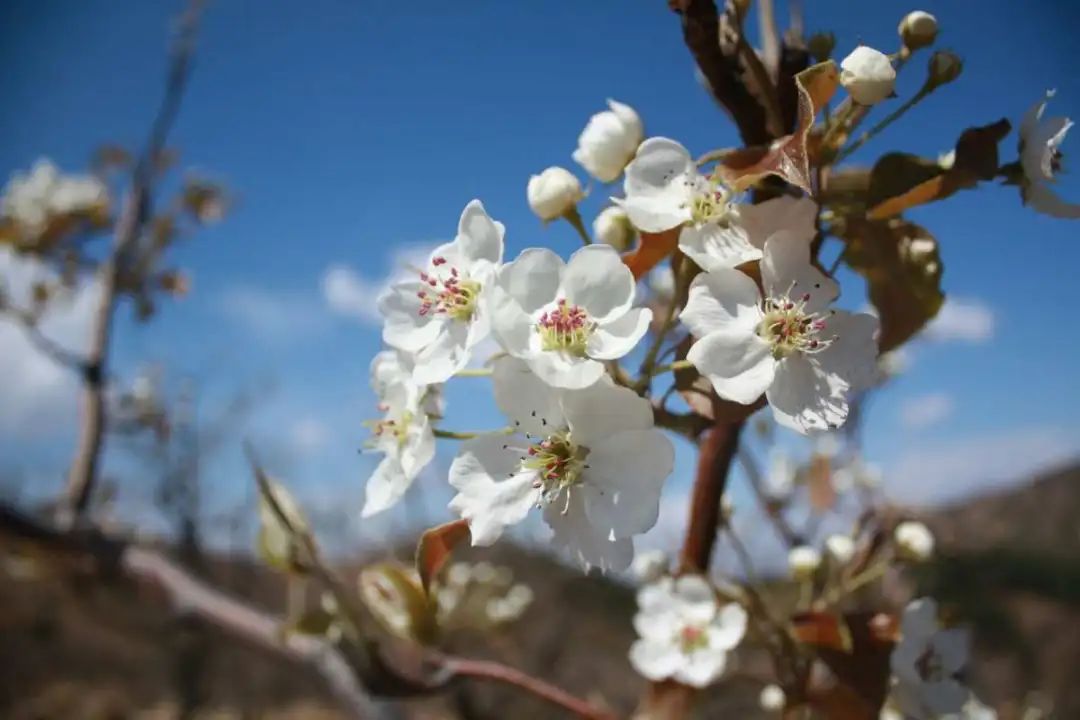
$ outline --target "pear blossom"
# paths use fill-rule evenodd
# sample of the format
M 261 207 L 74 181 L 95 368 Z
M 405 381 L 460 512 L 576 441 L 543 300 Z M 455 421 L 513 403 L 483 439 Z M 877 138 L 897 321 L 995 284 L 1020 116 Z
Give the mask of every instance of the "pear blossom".
M 527 201 L 532 210 L 543 222 L 549 222 L 563 216 L 576 209 L 576 205 L 584 196 L 580 182 L 572 173 L 562 167 L 554 166 L 546 169 L 538 175 L 531 175 L 527 185 Z
M 794 578 L 800 580 L 811 578 L 820 566 L 821 562 L 821 554 L 814 548 L 806 545 L 793 548 L 789 551 L 788 560 L 789 570 Z
M 544 382 L 558 388 L 580 389 L 597 382 L 604 373 L 603 361 L 618 359 L 630 352 L 647 331 L 653 313 L 649 309 L 632 307 L 635 295 L 635 280 L 614 249 L 605 245 L 590 245 L 577 250 L 566 263 L 549 249 L 529 248 L 499 271 L 494 299 L 493 326 L 497 339 L 508 354 L 523 359 Z
M 643 138 L 643 128 L 639 116 L 630 106 L 608 99 L 609 110 L 592 115 L 578 140 L 578 146 L 571 157 L 599 181 L 607 183 L 616 180 L 633 156 Z
M 769 684 L 763 688 L 759 696 L 759 703 L 762 709 L 772 712 L 777 712 L 783 710 L 786 702 L 786 694 L 780 686 L 775 684 Z
M 44 232 L 55 217 L 78 214 L 90 214 L 105 210 L 109 200 L 106 186 L 97 178 L 87 175 L 66 175 L 50 160 L 43 158 L 35 162 L 28 173 L 14 173 L 0 195 L 0 219 L 13 224 L 20 236 L 36 236 Z
M 594 236 L 598 241 L 611 246 L 621 252 L 628 250 L 634 242 L 635 232 L 633 227 L 625 210 L 617 205 L 612 205 L 605 208 L 598 214 L 593 223 Z
M 941 717 L 941 720 L 997 720 L 998 716 L 996 711 L 983 703 L 976 697 L 972 694 L 962 708 L 959 713 L 950 713 Z M 1027 720 L 1028 716 L 1026 713 L 1023 717 Z
M 892 697 L 905 716 L 919 720 L 928 720 L 949 713 L 959 713 L 972 695 L 959 679 L 967 663 L 969 651 L 969 640 L 967 631 L 960 629 L 942 629 L 938 620 L 938 607 L 932 598 L 921 598 L 907 605 L 901 620 L 901 638 L 891 655 L 891 668 L 896 680 Z
M 651 404 L 630 390 L 602 380 L 583 390 L 558 390 L 546 384 L 520 359 L 503 356 L 493 366 L 494 401 L 512 422 L 515 433 L 481 436 L 464 443 L 450 468 L 449 482 L 458 492 L 449 507 L 469 523 L 473 545 L 489 546 L 499 538 L 506 527 L 522 521 L 533 507 L 540 509 L 553 534 L 553 544 L 570 552 L 583 566 L 617 571 L 627 569 L 633 557 L 632 536 L 648 531 L 657 520 L 661 486 L 673 468 L 673 448 L 669 439 L 654 427 Z
M 898 550 L 901 556 L 907 559 L 917 561 L 925 561 L 933 554 L 934 544 L 934 539 L 933 535 L 926 525 L 917 521 L 907 521 L 899 523 L 894 532 L 894 539 Z
M 632 644 L 629 655 L 631 663 L 640 674 L 653 681 L 670 679 L 699 688 L 707 686 L 721 676 L 726 666 L 728 653 L 738 645 L 745 633 L 748 613 L 735 602 L 720 607 L 712 588 L 702 576 L 685 575 L 678 578 L 666 577 L 641 589 L 638 594 L 639 611 L 633 621 L 640 638 Z
M 914 50 L 925 47 L 933 43 L 936 38 L 938 30 L 938 23 L 934 15 L 924 11 L 912 11 L 903 18 L 898 27 L 898 33 L 905 47 Z
M 383 351 L 376 355 L 370 366 L 371 383 L 379 402 L 378 406 L 383 415 L 381 419 L 369 423 L 373 436 L 367 443 L 368 448 L 385 455 L 365 485 L 365 502 L 360 515 L 367 517 L 384 511 L 399 501 L 422 469 L 434 458 L 435 440 L 428 413 L 441 410 L 438 388 L 417 384 L 414 379 L 415 370 L 409 357 L 394 351 Z
M 1059 149 L 1073 123 L 1068 117 L 1043 118 L 1047 103 L 1055 94 L 1055 90 L 1048 90 L 1043 100 L 1035 104 L 1024 117 L 1019 129 L 1019 149 L 1022 174 L 1020 182 L 1023 201 L 1037 211 L 1058 218 L 1080 218 L 1080 204 L 1067 203 L 1055 191 L 1052 184 L 1056 181 L 1056 175 L 1061 171 L 1062 153 Z
M 847 392 L 870 386 L 876 377 L 876 317 L 828 309 L 838 293 L 838 286 L 809 263 L 809 244 L 777 235 L 766 240 L 761 269 L 764 298 L 752 278 L 734 269 L 720 269 L 698 275 L 691 284 L 688 302 L 680 317 L 697 339 L 686 358 L 711 381 L 719 396 L 747 405 L 765 393 L 778 423 L 803 433 L 840 427 L 848 414 Z
M 425 269 L 417 271 L 417 278 L 394 284 L 378 300 L 379 308 L 386 319 L 382 337 L 388 345 L 414 356 L 414 381 L 422 386 L 443 382 L 467 365 L 473 351 L 490 333 L 490 296 L 495 276 L 503 257 L 504 225 L 490 218 L 479 200 L 472 200 L 465 208 L 460 218 L 457 235 L 453 241 L 435 249 Z
M 888 57 L 879 51 L 864 45 L 859 45 L 841 63 L 840 81 L 855 102 L 865 106 L 873 105 L 893 95 L 896 73 Z
M 825 546 L 829 553 L 836 561 L 842 565 L 848 563 L 854 555 L 855 549 L 855 545 L 853 541 L 849 536 L 840 534 L 833 534 L 826 538 L 825 542 Z
M 661 550 L 652 550 L 636 554 L 632 563 L 631 571 L 635 578 L 642 582 L 653 582 L 668 573 L 669 563 L 667 555 Z

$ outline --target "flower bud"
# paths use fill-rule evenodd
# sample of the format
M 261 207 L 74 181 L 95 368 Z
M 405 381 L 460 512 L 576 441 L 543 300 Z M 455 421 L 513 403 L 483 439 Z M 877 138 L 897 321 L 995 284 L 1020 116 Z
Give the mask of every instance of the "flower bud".
M 897 526 L 894 533 L 894 539 L 900 556 L 906 559 L 914 561 L 925 561 L 931 557 L 934 547 L 934 537 L 925 524 L 917 521 L 904 521 Z
M 935 40 L 938 30 L 937 20 L 933 15 L 924 11 L 914 11 L 907 14 L 899 24 L 898 31 L 904 46 L 911 50 L 916 50 L 931 45 Z
M 928 76 L 927 84 L 932 88 L 947 84 L 955 80 L 962 73 L 963 62 L 955 53 L 945 50 L 938 50 L 931 56 L 928 66 Z
M 786 696 L 782 688 L 775 684 L 770 684 L 762 689 L 759 698 L 759 703 L 762 709 L 772 712 L 777 712 L 783 710 L 786 700 Z
M 610 245 L 620 252 L 628 250 L 633 244 L 635 232 L 626 212 L 616 204 L 603 209 L 597 216 L 593 223 L 594 236 L 597 241 Z
M 788 561 L 790 571 L 794 578 L 800 580 L 805 580 L 811 578 L 821 564 L 821 557 L 819 552 L 811 546 L 799 546 L 794 548 L 789 552 Z
M 871 106 L 893 95 L 896 73 L 887 55 L 866 46 L 859 46 L 842 61 L 840 81 L 855 102 L 861 105 Z
M 643 127 L 638 115 L 630 106 L 608 99 L 610 110 L 598 113 L 591 117 L 578 139 L 578 146 L 571 157 L 601 182 L 611 182 L 617 179 L 625 167 L 633 158 L 643 138 Z
M 840 564 L 845 564 L 849 562 L 854 555 L 855 549 L 854 543 L 850 537 L 840 534 L 835 534 L 828 537 L 825 541 L 826 548 L 832 557 Z
M 638 553 L 634 558 L 631 565 L 631 570 L 634 576 L 643 583 L 651 583 L 666 574 L 668 570 L 668 558 L 662 551 L 655 550 Z
M 834 34 L 830 32 L 818 32 L 811 36 L 807 42 L 807 50 L 816 62 L 824 62 L 830 58 L 835 47 L 836 42 Z
M 527 186 L 527 197 L 529 205 L 534 213 L 546 222 L 559 218 L 575 208 L 576 204 L 583 196 L 581 185 L 578 179 L 566 169 L 557 166 L 545 169 L 541 174 L 531 176 Z

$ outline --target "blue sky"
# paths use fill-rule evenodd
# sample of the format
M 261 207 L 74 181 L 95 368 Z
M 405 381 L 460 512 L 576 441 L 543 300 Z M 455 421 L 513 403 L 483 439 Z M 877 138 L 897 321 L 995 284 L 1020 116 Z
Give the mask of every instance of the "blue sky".
M 159 361 L 174 375 L 193 374 L 206 390 L 208 413 L 238 389 L 271 389 L 206 478 L 223 497 L 244 497 L 238 439 L 250 435 L 303 495 L 356 504 L 371 462 L 357 453 L 371 408 L 366 366 L 380 343 L 376 325 L 329 310 L 319 284 L 328 268 L 344 264 L 375 289 L 407 252 L 452 237 L 461 207 L 475 196 L 507 227 L 507 255 L 541 243 L 567 255 L 579 242 L 567 225 L 542 228 L 524 202 L 527 176 L 555 163 L 574 168 L 569 155 L 588 117 L 610 96 L 637 107 L 649 133 L 677 138 L 695 152 L 737 144 L 734 128 L 698 85 L 674 15 L 659 1 L 409 3 L 353 2 L 264 3 L 253 0 L 216 0 L 206 13 L 193 80 L 172 139 L 184 163 L 228 184 L 239 200 L 227 221 L 190 239 L 173 257 L 195 278 L 191 297 L 168 305 L 149 327 L 122 320 L 116 348 L 119 372 Z M 874 400 L 867 426 L 867 453 L 890 472 L 890 492 L 907 500 L 945 497 L 1079 453 L 1073 415 L 1080 398 L 1076 361 L 1080 340 L 1071 329 L 1080 252 L 1077 225 L 1036 215 L 1021 207 L 1015 188 L 988 186 L 910 214 L 939 238 L 950 306 L 937 338 L 912 345 L 908 372 Z M 103 142 L 139 143 L 162 91 L 167 23 L 182 4 L 11 0 L 0 5 L 0 98 L 0 173 L 9 173 L 46 154 L 68 170 L 83 169 L 93 148 Z M 854 157 L 855 163 L 894 148 L 933 156 L 951 147 L 962 128 L 1007 117 L 1015 122 L 1048 86 L 1059 89 L 1050 113 L 1080 116 L 1080 78 L 1070 68 L 1071 32 L 1080 16 L 1068 3 L 991 2 L 924 2 L 943 27 L 938 44 L 958 51 L 967 61 L 963 75 Z M 0 440 L 4 469 L 21 471 L 41 494 L 56 488 L 70 447 L 71 407 L 46 423 L 10 422 Z M 807 3 L 807 29 L 835 31 L 840 58 L 859 42 L 894 49 L 897 20 L 912 7 L 905 2 L 850 3 L 837 0 Z M 459 380 L 449 389 L 450 424 L 464 429 L 498 423 L 475 380 Z M 922 82 L 924 55 L 902 73 L 898 92 L 906 97 Z M 433 514 L 445 499 L 439 477 L 430 477 L 419 496 Z M 690 475 L 689 453 L 684 449 L 669 493 L 676 497 Z M 842 274 L 846 303 L 861 305 L 861 281 Z M 1080 202 L 1080 178 L 1065 177 L 1061 193 Z M 604 188 L 597 187 L 583 209 L 588 220 L 602 204 Z M 1014 153 L 1016 133 L 1002 143 L 1004 158 Z

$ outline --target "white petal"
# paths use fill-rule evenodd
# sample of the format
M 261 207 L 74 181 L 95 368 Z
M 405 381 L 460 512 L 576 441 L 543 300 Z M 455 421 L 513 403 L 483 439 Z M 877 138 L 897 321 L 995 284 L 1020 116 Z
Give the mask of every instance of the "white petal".
M 675 673 L 674 678 L 680 682 L 699 688 L 705 687 L 713 682 L 723 674 L 726 666 L 727 652 L 720 649 L 704 648 L 691 653 L 684 664 Z
M 675 580 L 674 595 L 679 607 L 680 616 L 686 621 L 696 625 L 712 622 L 717 612 L 717 602 L 714 589 L 703 576 L 690 574 L 681 576 Z
M 405 441 L 400 453 L 401 466 L 405 474 L 410 480 L 415 478 L 423 468 L 431 462 L 435 454 L 435 441 L 433 432 L 430 425 L 430 420 L 424 415 L 408 424 Z
M 784 359 L 776 365 L 774 381 L 766 393 L 768 401 L 772 407 L 775 419 L 781 424 L 804 434 L 836 428 L 843 424 L 848 414 L 848 404 L 841 389 L 830 384 L 827 377 L 821 372 L 804 356 L 797 354 Z
M 692 158 L 682 145 L 666 138 L 657 137 L 648 139 L 640 145 L 634 159 L 625 170 L 624 192 L 627 197 L 622 203 L 634 225 L 644 232 L 661 232 L 678 226 L 690 219 L 689 201 L 691 193 L 690 177 L 696 175 Z
M 646 532 L 655 525 L 658 515 L 660 496 L 664 481 L 673 469 L 674 451 L 669 439 L 659 431 L 652 429 L 622 432 L 599 442 L 587 456 L 582 490 L 585 494 L 586 511 L 592 524 L 615 538 L 626 538 Z
M 567 354 L 560 351 L 539 351 L 525 358 L 533 372 L 545 382 L 555 388 L 570 389 L 579 389 L 588 387 L 597 382 L 604 374 L 604 365 L 598 361 Z
M 464 209 L 459 221 L 458 234 L 455 241 L 460 248 L 462 256 L 472 261 L 483 260 L 496 264 L 502 262 L 505 229 L 503 224 L 492 220 L 486 212 L 482 203 L 478 200 L 472 200 Z
M 713 221 L 699 226 L 687 225 L 682 228 L 679 238 L 679 248 L 704 270 L 708 271 L 735 267 L 744 263 L 760 259 L 763 251 L 750 243 L 748 233 L 736 223 L 724 228 Z
M 643 639 L 635 641 L 631 647 L 629 657 L 631 663 L 636 671 L 649 680 L 658 681 L 671 677 L 683 665 L 683 654 L 671 643 Z
M 584 500 L 582 493 L 571 490 L 568 498 L 565 493 L 545 508 L 544 519 L 553 531 L 552 543 L 567 552 L 587 570 L 595 566 L 603 572 L 618 572 L 628 568 L 633 558 L 633 546 L 630 540 L 610 540 L 607 534 L 590 524 L 584 509 Z
M 587 388 L 565 392 L 562 397 L 562 407 L 575 442 L 593 449 L 602 440 L 624 431 L 649 429 L 653 427 L 653 412 L 651 404 L 632 390 L 606 382 L 599 382 Z
M 772 357 L 770 345 L 754 333 L 741 330 L 725 330 L 711 333 L 696 341 L 687 354 L 687 358 L 702 374 L 706 375 L 720 396 L 744 404 L 750 404 L 757 400 L 773 382 L 777 363 Z
M 444 382 L 466 366 L 471 355 L 468 348 L 469 324 L 452 320 L 443 324 L 441 332 L 430 343 L 415 354 L 414 380 L 421 384 L 435 384 Z
M 419 282 L 406 282 L 393 285 L 378 300 L 379 309 L 386 319 L 383 331 L 383 339 L 389 345 L 407 352 L 415 352 L 433 341 L 438 334 L 444 321 L 431 315 L 420 315 L 421 301 L 417 294 L 426 286 Z
M 935 717 L 947 714 L 960 712 L 970 697 L 970 690 L 955 680 L 948 679 L 943 681 L 926 683 L 922 687 L 922 696 L 925 705 Z
M 516 357 L 523 357 L 529 354 L 532 348 L 535 333 L 533 320 L 521 307 L 516 299 L 499 286 L 492 289 L 490 304 L 491 325 L 495 338 L 504 351 Z
M 1080 204 L 1068 203 L 1050 187 L 1044 183 L 1037 183 L 1030 187 L 1027 193 L 1027 203 L 1035 210 L 1049 216 L 1064 219 L 1073 219 L 1080 218 Z
M 691 284 L 687 304 L 678 317 L 690 330 L 694 336 L 700 338 L 714 331 L 730 329 L 753 332 L 762 317 L 760 308 L 761 298 L 757 287 L 753 280 L 743 273 L 732 269 L 723 269 L 697 275 Z
M 635 282 L 632 272 L 622 261 L 617 251 L 609 245 L 595 244 L 578 249 L 570 258 L 562 275 L 562 287 L 569 303 L 582 306 L 593 320 L 600 322 L 615 318 L 623 314 L 631 307 L 635 293 Z
M 967 666 L 969 657 L 970 639 L 970 634 L 968 630 L 960 628 L 941 630 L 932 638 L 932 646 L 940 658 L 944 670 L 952 675 L 958 673 Z
M 603 360 L 611 360 L 621 358 L 630 352 L 647 332 L 652 319 L 652 311 L 647 308 L 632 308 L 627 312 L 614 320 L 599 325 L 593 332 L 588 341 L 587 354 L 594 359 Z
M 900 631 L 904 644 L 925 645 L 940 628 L 938 620 L 938 609 L 936 601 L 932 598 L 926 597 L 917 599 L 908 604 L 902 616 Z
M 728 603 L 721 608 L 709 629 L 709 641 L 711 646 L 726 650 L 730 650 L 736 647 L 744 637 L 747 628 L 748 616 L 746 610 L 740 605 L 736 603 Z
M 506 449 L 508 437 L 499 435 L 479 437 L 465 442 L 450 467 L 449 482 L 459 493 L 450 501 L 450 508 L 469 522 L 473 545 L 490 545 L 499 537 L 507 526 L 520 522 L 537 502 L 540 491 L 532 486 L 536 478 L 536 472 L 519 472 L 520 460 L 517 454 Z
M 645 639 L 654 640 L 670 643 L 681 628 L 682 622 L 674 607 L 670 606 L 651 612 L 642 611 L 636 614 L 633 619 L 634 627 L 639 636 Z
M 559 288 L 564 266 L 562 259 L 552 251 L 544 248 L 530 248 L 525 250 L 513 261 L 503 266 L 499 271 L 498 280 L 499 287 L 516 300 L 521 309 L 530 314 L 555 300 Z
M 810 263 L 810 251 L 809 244 L 785 232 L 773 236 L 766 242 L 763 259 L 760 264 L 763 286 L 767 296 L 776 297 L 787 295 L 793 300 L 805 299 L 805 306 L 808 312 L 820 312 L 829 306 L 839 295 L 839 286 Z
M 496 360 L 493 366 L 493 391 L 496 404 L 508 419 L 521 432 L 543 437 L 566 426 L 562 408 L 559 402 L 559 394 L 534 374 L 526 363 L 519 359 L 505 356 Z
M 756 247 L 763 249 L 766 241 L 773 235 L 783 231 L 789 233 L 793 239 L 801 240 L 809 244 L 816 233 L 816 221 L 818 206 L 810 197 L 795 198 L 790 196 L 782 196 L 757 204 L 740 204 L 736 206 L 739 222 L 745 229 L 749 237 L 749 241 Z
M 366 518 L 383 511 L 397 503 L 409 488 L 413 479 L 406 475 L 398 459 L 387 455 L 380 463 L 365 485 L 365 502 L 361 512 L 361 517 Z
M 825 318 L 824 336 L 833 338 L 831 344 L 823 351 L 809 357 L 835 384 L 838 379 L 847 389 L 860 390 L 868 387 L 876 381 L 879 375 L 877 364 L 878 349 L 876 337 L 880 322 L 874 316 L 864 313 L 855 314 L 844 311 L 838 311 Z

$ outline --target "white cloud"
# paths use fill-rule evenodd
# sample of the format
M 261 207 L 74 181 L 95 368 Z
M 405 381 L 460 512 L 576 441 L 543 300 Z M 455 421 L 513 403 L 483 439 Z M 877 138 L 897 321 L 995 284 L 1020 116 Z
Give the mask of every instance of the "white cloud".
M 311 297 L 293 292 L 275 292 L 251 286 L 237 286 L 227 290 L 220 298 L 220 309 L 230 318 L 264 340 L 273 341 L 283 341 L 322 330 L 325 325 L 326 318 L 320 305 Z
M 996 488 L 1025 481 L 1042 471 L 1077 459 L 1080 455 L 1080 436 L 1066 428 L 1054 427 L 1030 427 L 944 443 L 912 446 L 894 462 L 887 464 L 885 486 L 889 496 L 901 502 L 922 505 L 942 503 Z
M 936 318 L 926 327 L 921 335 L 926 339 L 939 342 L 959 341 L 973 343 L 983 343 L 992 339 L 995 329 L 995 315 L 993 310 L 981 300 L 972 298 L 948 298 Z
M 300 453 L 306 455 L 316 452 L 324 447 L 330 439 L 330 431 L 326 424 L 314 417 L 305 417 L 294 422 L 289 431 L 289 436 L 292 446 Z
M 373 279 L 365 277 L 343 263 L 332 264 L 325 271 L 321 280 L 322 296 L 328 307 L 335 313 L 353 318 L 365 324 L 377 325 L 382 322 L 375 300 L 393 283 L 413 275 L 411 268 L 421 267 L 427 264 L 429 258 L 437 243 L 403 245 L 395 249 L 391 256 L 387 272 L 380 277 Z
M 951 396 L 945 393 L 931 393 L 903 400 L 899 413 L 900 423 L 908 429 L 922 429 L 940 423 L 952 414 L 955 407 L 955 402 Z
M 75 374 L 38 350 L 19 324 L 0 314 L 0 430 L 18 436 L 39 435 L 70 428 L 74 422 L 78 384 Z M 90 319 L 98 300 L 98 285 L 86 284 L 67 296 L 59 296 L 52 301 L 38 326 L 42 334 L 58 345 L 73 351 L 85 347 Z M 0 249 L 0 286 L 11 303 L 22 308 L 30 307 L 32 286 L 37 282 L 52 277 L 52 273 L 38 262 L 17 256 L 5 249 Z

